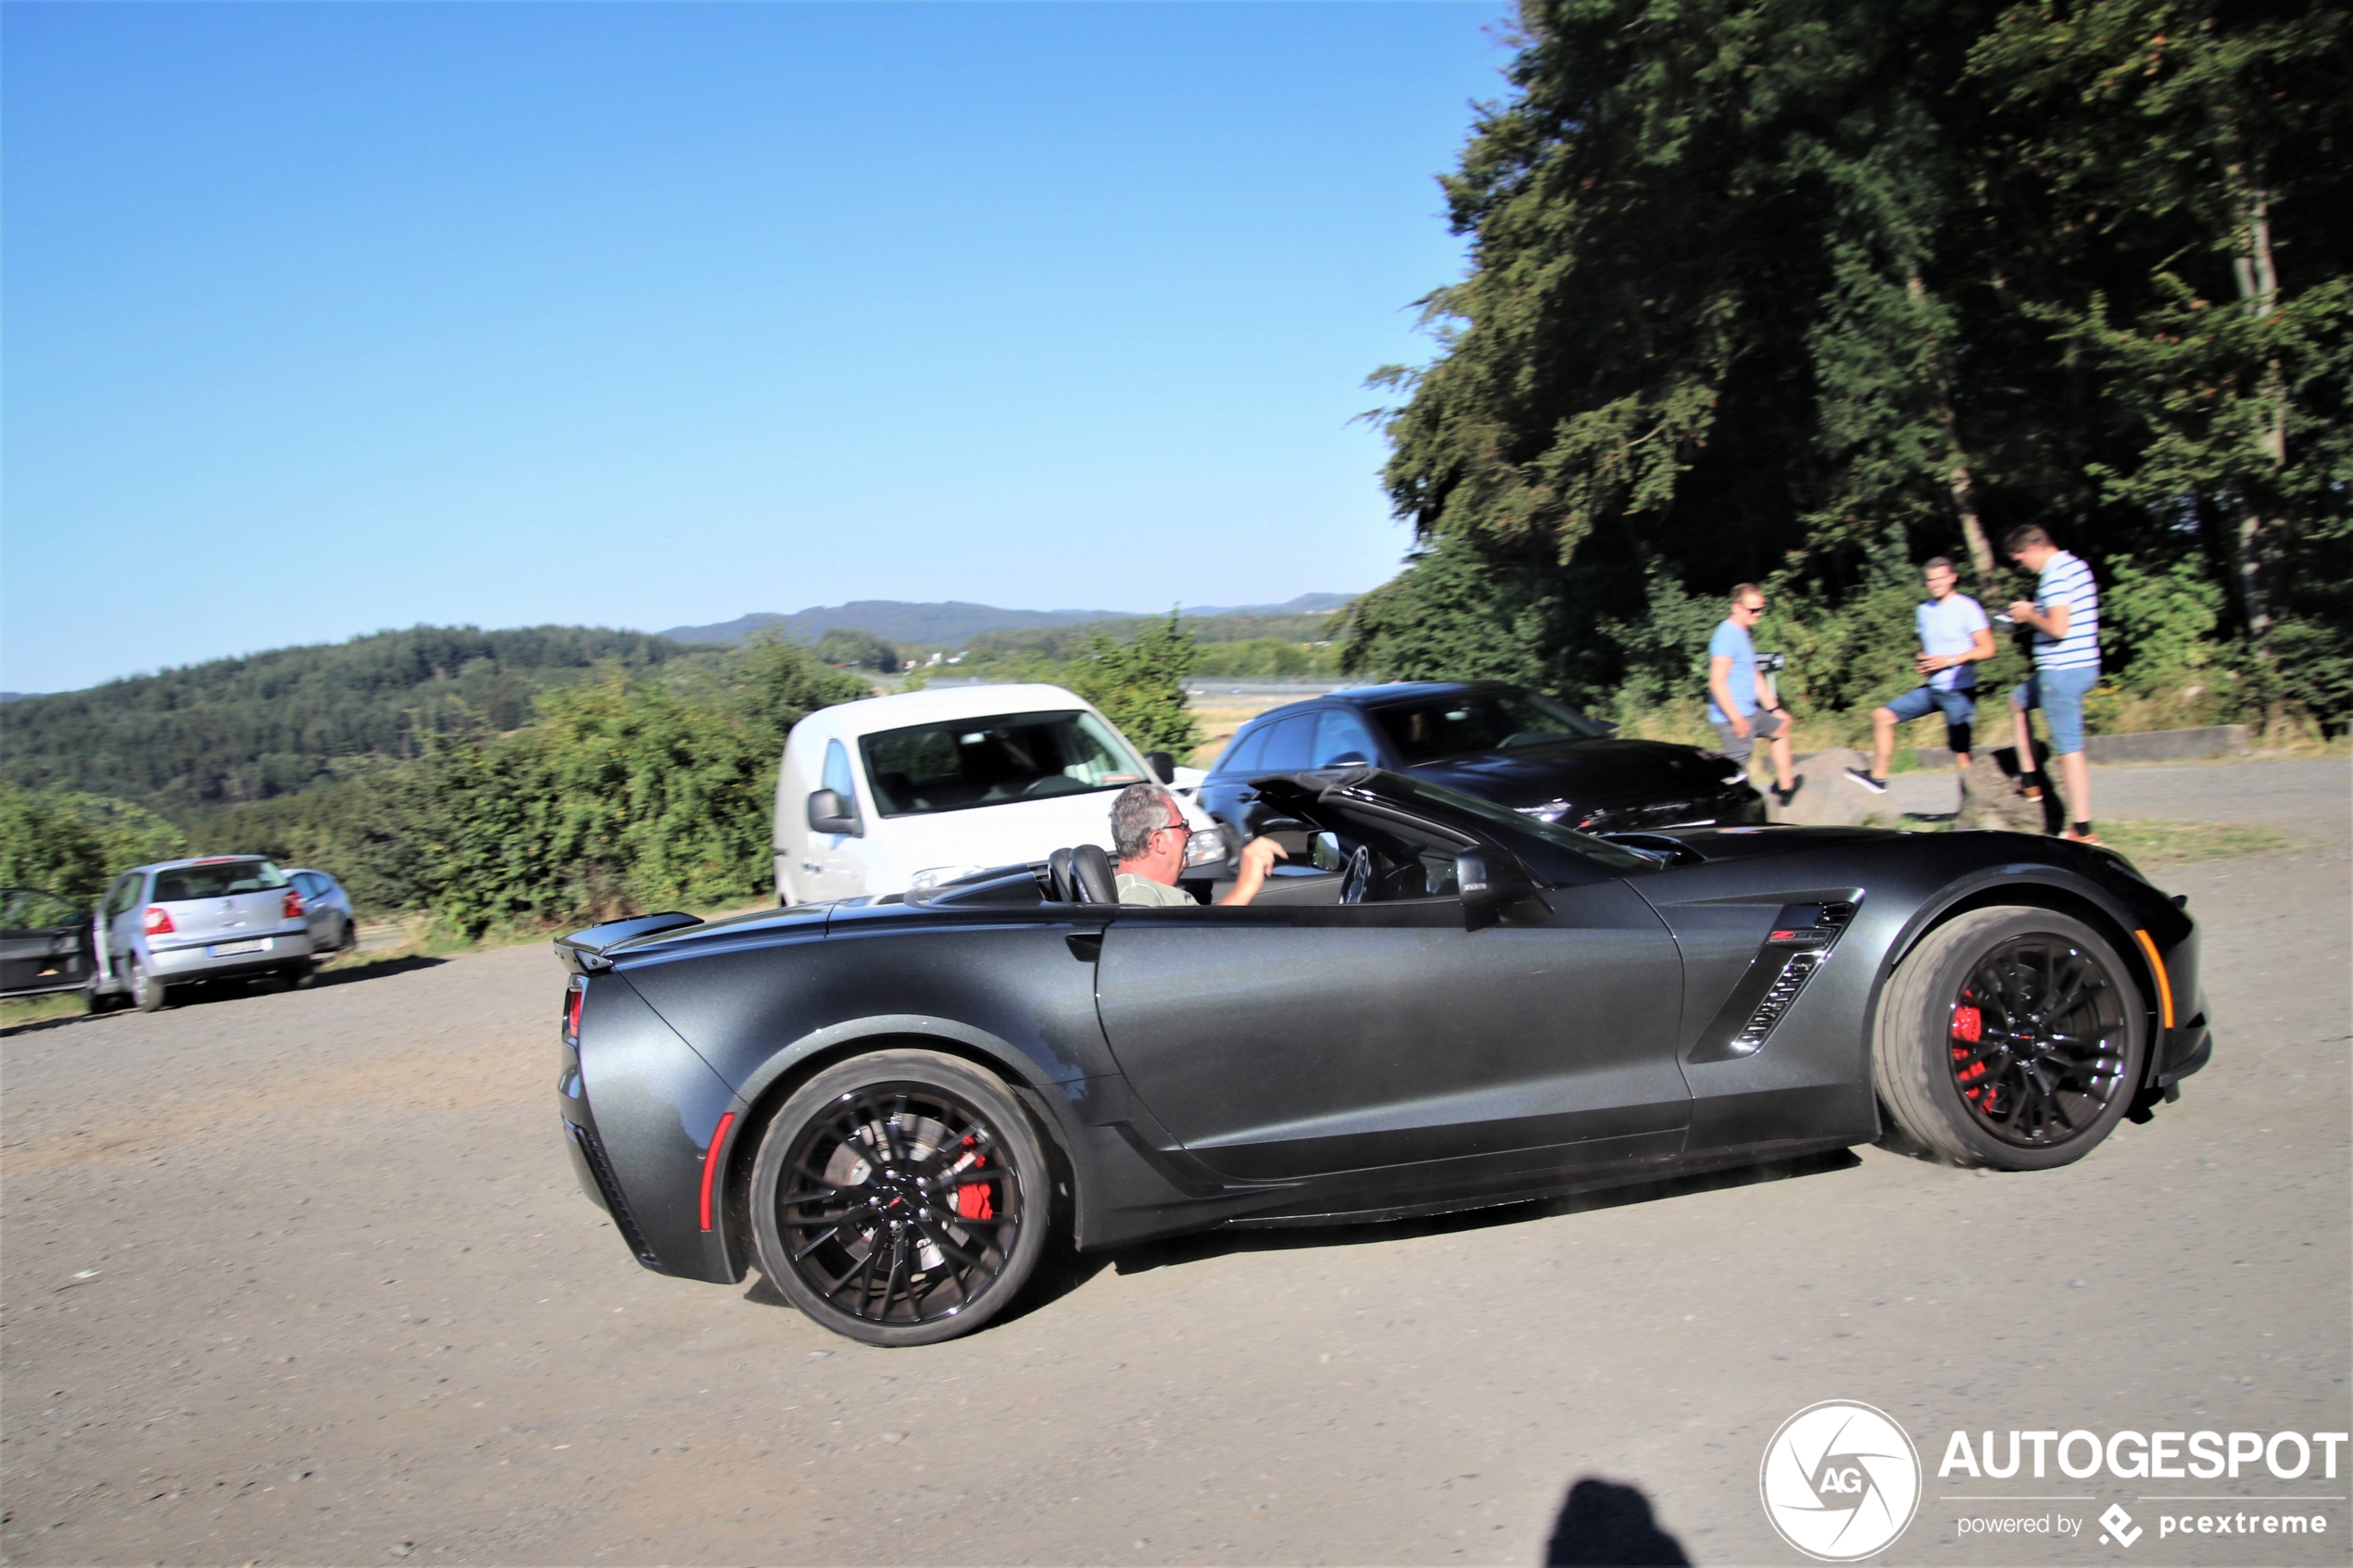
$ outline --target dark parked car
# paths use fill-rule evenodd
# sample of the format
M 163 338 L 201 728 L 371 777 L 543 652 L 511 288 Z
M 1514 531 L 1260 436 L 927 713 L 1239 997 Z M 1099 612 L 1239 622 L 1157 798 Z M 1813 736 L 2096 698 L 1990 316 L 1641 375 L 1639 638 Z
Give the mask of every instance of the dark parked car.
M 1197 793 L 1203 807 L 1229 827 L 1235 845 L 1252 835 L 1261 810 L 1248 780 L 1331 766 L 1367 765 L 1405 772 L 1561 825 L 1591 833 L 1762 822 L 1764 803 L 1737 761 L 1693 746 L 1618 737 L 1613 726 L 1541 695 L 1499 683 L 1411 683 L 1344 690 L 1273 709 L 1239 729 Z
M 0 996 L 16 997 L 88 988 L 94 971 L 90 910 L 45 891 L 19 888 L 0 889 Z
M 700 922 L 685 913 L 638 917 L 567 936 L 558 1110 L 578 1176 L 647 1268 L 725 1284 L 753 1267 L 818 1323 L 870 1344 L 924 1344 L 971 1329 L 1016 1296 L 1052 1232 L 1087 1249 L 1207 1226 L 1332 1223 L 1463 1210 L 1883 1140 L 1953 1164 L 2037 1171 L 2082 1158 L 2125 1116 L 2143 1120 L 2210 1055 L 2193 921 L 2110 850 L 2028 835 L 1767 826 L 1592 837 L 1397 772 L 1358 767 L 1252 782 L 1295 861 L 1251 906 L 1120 907 L 1102 850 L 1090 846 L 917 892 Z

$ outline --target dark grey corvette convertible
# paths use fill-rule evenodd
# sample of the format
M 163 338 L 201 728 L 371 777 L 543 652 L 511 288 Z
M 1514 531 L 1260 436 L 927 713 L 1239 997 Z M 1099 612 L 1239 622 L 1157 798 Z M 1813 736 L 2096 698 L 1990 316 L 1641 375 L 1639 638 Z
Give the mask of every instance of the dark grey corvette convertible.
M 1120 908 L 1101 852 L 1090 847 L 917 893 L 701 922 L 677 913 L 618 922 L 568 936 L 560 1115 L 580 1179 L 644 1266 L 687 1278 L 735 1283 L 751 1267 L 827 1328 L 873 1344 L 918 1345 L 969 1331 L 1016 1297 L 1055 1229 L 1084 1249 L 1202 1227 L 1367 1221 L 1468 1209 L 1878 1141 L 1945 1162 L 2031 1172 L 2080 1159 L 2127 1116 L 2142 1121 L 2209 1056 L 2193 921 L 2113 852 L 2020 834 L 1755 827 L 1592 838 L 1398 773 L 1352 769 L 1255 780 L 1293 859 L 1250 907 Z

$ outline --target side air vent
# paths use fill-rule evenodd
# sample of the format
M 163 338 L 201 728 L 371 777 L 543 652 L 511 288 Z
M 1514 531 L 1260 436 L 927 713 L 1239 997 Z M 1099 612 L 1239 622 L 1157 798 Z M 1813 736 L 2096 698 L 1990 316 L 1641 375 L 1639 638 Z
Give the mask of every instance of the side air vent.
M 1826 962 L 1836 940 L 1856 914 L 1856 903 L 1849 899 L 1810 904 L 1784 904 L 1777 911 L 1766 939 L 1745 972 L 1687 1058 L 1693 1062 L 1726 1060 L 1747 1055 L 1760 1048 L 1814 974 Z
M 655 1270 L 661 1267 L 659 1257 L 653 1253 L 635 1223 L 598 1136 L 593 1131 L 566 1119 L 563 1125 L 580 1148 L 588 1163 L 605 1204 L 626 1245 L 643 1265 Z

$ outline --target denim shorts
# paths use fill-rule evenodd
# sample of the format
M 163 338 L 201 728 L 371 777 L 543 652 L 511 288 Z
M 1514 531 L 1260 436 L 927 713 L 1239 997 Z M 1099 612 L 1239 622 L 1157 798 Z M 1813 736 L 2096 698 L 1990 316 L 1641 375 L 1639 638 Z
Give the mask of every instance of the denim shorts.
M 2034 675 L 2013 690 L 2012 703 L 2026 709 L 2042 708 L 2048 730 L 2052 753 L 2057 757 L 2081 752 L 2083 748 L 2082 700 L 2099 680 L 2100 671 L 2095 664 L 2058 669 L 2037 669 Z
M 1902 694 L 1885 705 L 1900 723 L 1926 717 L 1931 710 L 1942 710 L 1948 727 L 1970 723 L 1974 718 L 1976 692 L 1973 687 L 1947 690 L 1923 685 Z

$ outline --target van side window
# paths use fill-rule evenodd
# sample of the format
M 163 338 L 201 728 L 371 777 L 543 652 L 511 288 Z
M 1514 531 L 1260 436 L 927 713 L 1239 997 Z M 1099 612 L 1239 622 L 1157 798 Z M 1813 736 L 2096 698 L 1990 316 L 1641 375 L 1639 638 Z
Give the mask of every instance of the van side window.
M 1229 746 L 1214 766 L 1213 771 L 1220 775 L 1250 772 L 1256 768 L 1271 726 L 1263 725 L 1244 734 Z
M 1351 709 L 1334 708 L 1324 710 L 1319 718 L 1313 756 L 1313 766 L 1319 768 L 1339 763 L 1378 764 L 1381 753 L 1361 717 Z
M 845 747 L 839 740 L 831 740 L 827 744 L 824 760 L 821 788 L 836 792 L 845 802 L 853 806 L 857 799 L 853 776 Z

